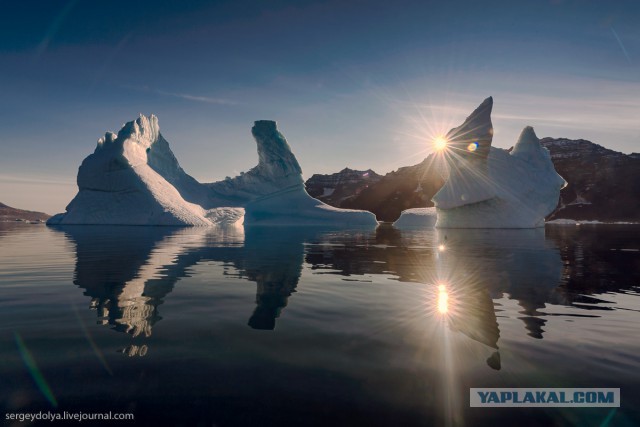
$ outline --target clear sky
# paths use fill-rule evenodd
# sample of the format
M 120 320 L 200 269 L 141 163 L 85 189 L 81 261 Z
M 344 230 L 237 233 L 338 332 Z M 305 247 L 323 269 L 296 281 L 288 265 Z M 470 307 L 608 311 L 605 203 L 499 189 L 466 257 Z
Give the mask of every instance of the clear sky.
M 158 115 L 161 129 L 185 170 L 204 183 L 235 175 L 257 164 L 257 155 L 250 131 L 254 119 L 276 119 L 306 174 L 336 172 L 346 166 L 385 172 L 420 162 L 428 154 L 430 138 L 460 123 L 488 95 L 494 96 L 494 146 L 511 147 L 524 125 L 532 125 L 539 136 L 584 138 L 625 153 L 640 151 L 640 1 L 390 1 L 314 0 L 212 1 L 0 1 L 0 202 L 17 207 L 54 213 L 61 212 L 76 192 L 75 179 L 80 161 L 94 150 L 97 138 L 144 113 Z

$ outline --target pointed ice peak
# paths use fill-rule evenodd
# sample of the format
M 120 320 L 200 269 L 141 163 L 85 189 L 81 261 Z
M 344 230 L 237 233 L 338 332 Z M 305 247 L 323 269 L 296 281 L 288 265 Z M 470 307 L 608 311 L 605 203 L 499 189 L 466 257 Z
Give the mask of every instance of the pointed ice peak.
M 488 96 L 466 119 L 462 126 L 472 124 L 472 123 L 481 124 L 491 123 L 491 115 L 493 103 L 493 99 L 492 96 Z
M 522 131 L 519 137 L 518 141 L 516 145 L 529 143 L 530 144 L 536 142 L 534 143 L 539 143 L 539 140 L 536 135 L 533 127 L 531 126 L 526 126 Z
M 277 129 L 276 121 L 268 120 L 260 120 L 254 122 L 252 133 L 256 141 L 259 160 L 259 164 L 255 167 L 261 170 L 261 174 L 272 177 L 279 176 L 300 175 L 302 171 L 285 138 Z
M 540 167 L 552 167 L 549 151 L 544 147 L 543 147 L 535 133 L 534 129 L 530 126 L 526 126 L 521 133 L 518 140 L 511 151 L 510 154 L 515 157 L 521 158 L 529 163 L 534 164 Z
M 151 143 L 157 140 L 160 132 L 158 122 L 158 118 L 152 114 L 148 117 L 142 114 L 141 113 L 136 120 L 126 123 L 118 133 L 118 138 L 123 139 L 134 138 L 140 140 L 145 140 L 145 142 Z
M 493 98 L 490 96 L 483 101 L 465 120 L 463 124 L 458 127 L 451 129 L 446 136 L 450 148 L 456 149 L 455 153 L 465 157 L 485 159 L 488 155 L 492 140 L 493 130 L 491 119 L 491 115 L 493 103 Z
M 544 149 L 541 144 L 535 133 L 534 129 L 530 126 L 526 126 L 522 131 L 516 143 L 511 152 L 512 155 L 521 156 L 529 156 L 540 151 Z
M 484 113 L 487 109 L 486 114 L 491 114 L 493 104 L 493 100 L 492 96 L 488 96 L 476 109 L 472 114 L 473 115 L 483 113 Z

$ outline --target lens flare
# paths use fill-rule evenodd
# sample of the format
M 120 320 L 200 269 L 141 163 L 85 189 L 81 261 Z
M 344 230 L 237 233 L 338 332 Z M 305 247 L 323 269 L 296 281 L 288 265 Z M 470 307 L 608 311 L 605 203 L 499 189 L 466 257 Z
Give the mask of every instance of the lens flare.
M 442 136 L 438 136 L 434 141 L 433 143 L 436 150 L 439 151 L 443 150 L 447 147 L 448 143 L 448 142 L 446 138 Z
M 467 150 L 471 152 L 472 152 L 476 151 L 478 147 L 478 143 L 476 142 L 472 142 L 467 146 Z
M 34 358 L 28 349 L 21 336 L 16 332 L 14 332 L 14 337 L 20 354 L 32 378 L 41 392 L 53 407 L 58 407 L 58 403 L 52 391 L 42 373 L 39 369 Z
M 438 312 L 441 314 L 446 314 L 448 311 L 448 294 L 446 288 L 446 286 L 442 284 L 441 283 L 438 287 L 439 291 L 438 295 L 437 306 Z
M 438 247 L 438 250 L 441 252 L 445 251 L 446 248 L 444 244 L 440 244 Z

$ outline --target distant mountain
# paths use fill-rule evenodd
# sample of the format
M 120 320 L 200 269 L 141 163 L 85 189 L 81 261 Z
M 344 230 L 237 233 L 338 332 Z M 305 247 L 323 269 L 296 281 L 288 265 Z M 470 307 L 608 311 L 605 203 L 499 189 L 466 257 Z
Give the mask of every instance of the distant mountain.
M 564 218 L 580 220 L 620 221 L 640 221 L 640 153 L 634 153 L 627 155 L 606 148 L 586 140 L 571 140 L 563 138 L 542 138 L 541 143 L 549 150 L 556 170 L 568 183 L 561 193 L 558 207 L 547 220 Z M 339 198 L 322 198 L 327 203 L 341 208 L 364 209 L 373 212 L 380 221 L 395 221 L 404 209 L 433 206 L 431 199 L 444 183 L 443 173 L 436 167 L 435 155 L 432 154 L 422 162 L 416 165 L 401 168 L 386 175 L 356 192 L 349 193 L 348 188 L 343 188 Z M 332 181 L 328 178 L 339 174 L 331 175 L 314 175 L 307 183 L 308 189 L 312 178 L 315 183 Z M 330 193 L 332 187 L 327 185 L 326 193 Z
M 363 171 L 359 171 L 346 168 L 337 173 L 327 175 L 315 174 L 305 182 L 306 189 L 309 195 L 333 206 L 337 206 L 343 203 L 348 199 L 358 196 L 363 190 L 376 183 L 383 177 L 370 169 Z
M 0 222 L 21 220 L 34 221 L 42 220 L 43 221 L 47 220 L 51 216 L 45 213 L 23 210 L 10 207 L 4 204 L 0 203 Z
M 380 221 L 396 221 L 403 209 L 432 206 L 431 198 L 443 184 L 444 180 L 440 171 L 434 166 L 434 155 L 431 155 L 418 165 L 401 168 L 382 177 L 377 175 L 375 182 L 369 182 L 358 187 L 359 191 L 351 193 L 347 191 L 349 187 L 342 187 L 339 198 L 334 197 L 330 200 L 326 198 L 319 198 L 327 203 L 337 207 L 353 209 L 362 209 L 374 212 Z M 317 197 L 309 190 L 318 182 L 325 182 L 329 185 L 332 181 L 328 178 L 339 174 L 327 175 L 316 175 L 307 181 L 307 190 L 312 196 Z M 325 191 L 330 195 L 332 187 L 328 185 Z
M 623 221 L 628 220 L 640 221 L 640 155 L 636 153 L 628 155 L 611 150 L 586 140 L 571 140 L 563 138 L 542 138 L 541 142 L 550 152 L 556 170 L 569 184 L 562 190 L 559 206 L 547 219 L 569 218 L 579 220 Z

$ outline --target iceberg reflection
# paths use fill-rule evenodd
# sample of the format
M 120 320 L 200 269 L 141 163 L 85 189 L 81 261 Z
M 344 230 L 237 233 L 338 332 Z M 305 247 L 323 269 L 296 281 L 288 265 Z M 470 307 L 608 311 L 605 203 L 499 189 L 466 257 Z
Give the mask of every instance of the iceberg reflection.
M 330 269 L 346 275 L 357 275 L 367 273 L 390 275 L 400 281 L 422 283 L 432 287 L 426 296 L 432 299 L 427 310 L 444 320 L 447 327 L 497 351 L 500 332 L 493 300 L 506 296 L 517 301 L 522 308 L 521 317 L 530 336 L 542 338 L 545 321 L 538 310 L 554 298 L 564 270 L 559 250 L 553 241 L 545 238 L 545 229 L 474 230 L 464 229 L 432 230 L 401 232 L 390 227 L 380 226 L 369 243 L 357 251 L 347 246 L 317 246 L 308 251 L 306 261 L 316 269 Z M 500 355 L 496 351 L 486 362 L 494 369 L 500 369 Z
M 252 329 L 273 330 L 277 319 L 298 285 L 304 262 L 304 242 L 319 240 L 323 234 L 332 231 L 319 227 L 301 228 L 261 227 L 241 228 L 193 228 L 90 226 L 64 226 L 55 229 L 62 232 L 75 244 L 76 252 L 75 284 L 84 290 L 84 295 L 91 297 L 90 308 L 97 311 L 98 323 L 111 326 L 114 330 L 127 333 L 135 337 L 150 337 L 155 324 L 162 319 L 158 308 L 180 279 L 189 275 L 189 268 L 199 263 L 210 261 L 220 262 L 232 267 L 233 272 L 225 275 L 257 282 L 255 302 L 256 306 L 247 323 Z M 147 350 L 146 346 L 131 346 L 121 352 L 131 355 L 145 355 Z
M 447 250 L 434 252 L 437 279 L 448 283 L 456 301 L 455 309 L 448 311 L 448 323 L 451 329 L 459 332 L 474 340 L 497 350 L 500 332 L 493 300 L 507 294 L 518 301 L 526 315 L 522 319 L 530 335 L 542 338 L 544 322 L 530 322 L 531 318 L 539 320 L 536 309 L 544 306 L 550 294 L 560 283 L 563 267 L 559 252 L 554 245 L 545 240 L 544 229 L 529 229 L 525 230 L 437 230 L 434 235 L 434 247 L 446 244 Z M 500 369 L 500 356 L 497 351 L 486 361 L 491 368 Z
M 73 283 L 84 290 L 84 295 L 91 297 L 90 308 L 97 311 L 98 322 L 104 325 L 110 325 L 116 330 L 136 336 L 151 336 L 153 325 L 161 319 L 158 309 L 166 295 L 171 292 L 177 278 L 168 274 L 163 268 L 170 263 L 178 248 L 170 244 L 171 236 L 178 232 L 170 228 L 116 227 L 69 227 L 62 229 L 76 246 L 76 265 Z
M 538 309 L 543 308 L 562 279 L 563 266 L 558 249 L 551 241 L 545 239 L 544 229 L 528 229 L 520 230 L 437 230 L 435 234 L 436 245 L 446 241 L 447 251 L 436 253 L 435 258 L 438 278 L 449 282 L 465 296 L 461 304 L 471 305 L 461 311 L 478 319 L 485 319 L 480 323 L 497 326 L 493 307 L 492 298 L 498 298 L 507 293 L 511 299 L 516 299 L 522 308 L 523 319 L 530 336 L 542 338 L 544 321 L 538 318 Z M 476 335 L 470 327 L 474 322 L 467 319 L 457 324 L 466 324 L 466 333 L 471 336 Z
M 57 228 L 75 245 L 76 259 L 74 282 L 90 299 L 90 308 L 96 310 L 99 323 L 141 339 L 151 336 L 155 325 L 161 320 L 160 307 L 179 280 L 192 274 L 196 265 L 219 269 L 221 275 L 232 280 L 243 279 L 256 283 L 255 305 L 246 309 L 246 323 L 253 329 L 272 330 L 298 287 L 304 270 L 308 269 L 310 274 L 330 275 L 326 280 L 340 280 L 346 276 L 355 276 L 348 281 L 358 281 L 357 277 L 378 275 L 431 288 L 425 295 L 433 316 L 440 316 L 448 329 L 494 350 L 499 350 L 500 333 L 494 300 L 504 298 L 515 300 L 520 307 L 517 318 L 523 322 L 525 334 L 538 339 L 544 338 L 547 313 L 541 311 L 548 303 L 581 307 L 585 301 L 597 304 L 597 299 L 586 296 L 590 289 L 566 289 L 572 275 L 583 274 L 590 267 L 575 261 L 573 270 L 568 270 L 563 263 L 559 246 L 566 252 L 575 236 L 553 231 L 547 238 L 544 229 L 522 230 L 431 230 L 404 232 L 383 225 L 374 230 L 342 230 L 298 227 L 200 228 L 176 229 L 172 228 L 87 226 Z M 144 355 L 148 350 L 144 341 L 121 350 L 128 355 Z M 601 255 L 579 253 L 580 246 L 574 252 L 562 255 L 604 260 Z M 494 353 L 487 362 L 491 367 L 500 368 L 500 354 Z M 584 307 L 593 310 L 600 307 L 592 304 Z

